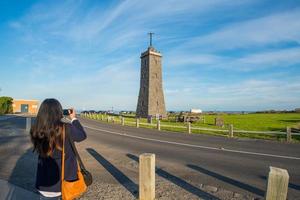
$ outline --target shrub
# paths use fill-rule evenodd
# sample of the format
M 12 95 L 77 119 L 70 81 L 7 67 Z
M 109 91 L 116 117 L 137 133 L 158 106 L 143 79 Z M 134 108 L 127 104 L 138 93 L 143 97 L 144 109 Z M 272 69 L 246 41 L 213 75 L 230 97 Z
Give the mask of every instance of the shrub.
M 4 97 L 0 97 L 0 115 L 6 114 L 13 113 L 13 109 L 12 106 L 13 102 L 13 98 L 9 97 L 2 96 Z

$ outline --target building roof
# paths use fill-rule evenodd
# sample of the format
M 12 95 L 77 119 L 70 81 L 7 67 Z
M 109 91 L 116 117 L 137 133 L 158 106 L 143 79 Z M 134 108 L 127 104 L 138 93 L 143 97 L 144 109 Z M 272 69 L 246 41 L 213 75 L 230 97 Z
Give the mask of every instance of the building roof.
M 30 101 L 39 102 L 39 100 L 35 100 L 25 99 L 13 99 L 13 101 Z

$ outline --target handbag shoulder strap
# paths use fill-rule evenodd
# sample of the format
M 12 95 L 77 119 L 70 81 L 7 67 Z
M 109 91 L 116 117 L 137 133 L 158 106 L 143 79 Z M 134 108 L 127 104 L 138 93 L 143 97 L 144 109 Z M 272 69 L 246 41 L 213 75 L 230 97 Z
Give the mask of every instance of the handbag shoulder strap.
M 71 145 L 71 147 L 73 151 L 75 154 L 77 161 L 78 159 L 79 165 L 81 170 L 86 170 L 85 166 L 84 165 L 78 152 L 74 142 L 69 133 L 68 135 L 66 131 L 66 136 Z
M 61 176 L 61 180 L 64 181 L 64 175 L 65 169 L 64 171 L 65 167 L 65 125 L 63 125 L 62 130 L 62 161 Z

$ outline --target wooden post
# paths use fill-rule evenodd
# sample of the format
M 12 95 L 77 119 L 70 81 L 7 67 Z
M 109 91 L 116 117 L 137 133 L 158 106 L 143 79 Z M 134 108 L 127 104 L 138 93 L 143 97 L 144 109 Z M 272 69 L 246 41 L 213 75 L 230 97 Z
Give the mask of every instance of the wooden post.
M 190 133 L 191 135 L 191 122 L 188 122 L 187 127 L 189 135 Z
M 136 127 L 139 128 L 139 118 L 136 118 Z
M 272 167 L 270 167 L 267 184 L 267 190 L 265 195 L 265 199 L 268 200 L 286 200 L 287 196 L 289 180 L 289 175 L 287 171 L 288 170 Z
M 287 141 L 287 142 L 291 142 L 292 140 L 292 135 L 291 128 L 289 127 L 287 127 L 286 132 L 287 136 L 286 134 L 287 138 L 286 137 Z
M 155 198 L 155 154 L 145 153 L 139 156 L 139 200 L 154 200 Z
M 148 116 L 147 120 L 147 124 L 148 123 L 152 124 L 152 116 Z
M 121 123 L 123 127 L 125 125 L 125 121 L 123 116 L 121 119 Z
M 160 131 L 161 130 L 160 121 L 158 118 L 157 123 L 157 129 Z
M 234 133 L 233 124 L 230 124 L 229 127 L 229 137 L 231 137 L 231 139 L 234 135 Z
M 28 117 L 26 119 L 26 132 L 29 132 L 31 128 L 31 119 L 32 118 Z

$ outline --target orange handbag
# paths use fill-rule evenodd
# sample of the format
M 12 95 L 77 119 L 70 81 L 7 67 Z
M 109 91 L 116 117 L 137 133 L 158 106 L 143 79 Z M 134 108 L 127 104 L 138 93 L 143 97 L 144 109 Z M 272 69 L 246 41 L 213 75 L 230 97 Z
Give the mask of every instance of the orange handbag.
M 74 181 L 68 181 L 64 180 L 65 159 L 65 126 L 63 126 L 63 138 L 62 157 L 62 162 L 61 181 L 61 187 L 62 199 L 65 200 L 72 200 L 82 195 L 87 189 L 87 187 L 85 183 L 84 178 L 80 170 L 79 165 L 77 170 L 78 180 Z

